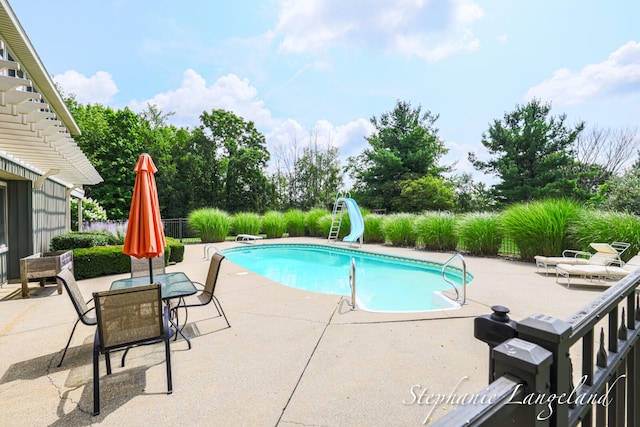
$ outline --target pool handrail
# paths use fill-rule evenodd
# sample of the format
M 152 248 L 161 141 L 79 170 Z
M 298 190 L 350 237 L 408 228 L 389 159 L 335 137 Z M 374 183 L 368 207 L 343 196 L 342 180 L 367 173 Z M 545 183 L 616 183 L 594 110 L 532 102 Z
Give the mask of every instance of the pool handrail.
M 349 281 L 351 289 L 351 309 L 352 311 L 357 310 L 356 299 L 356 265 L 355 260 L 352 256 L 351 261 L 351 265 Z
M 460 298 L 459 292 L 453 281 L 452 281 L 446 277 L 446 269 L 456 258 L 460 259 L 462 265 L 462 269 L 463 299 L 461 305 L 467 305 L 466 296 L 467 273 L 466 262 L 461 254 L 455 253 L 449 260 L 443 264 L 442 269 L 442 275 L 443 279 L 452 286 L 456 294 L 455 302 L 456 300 L 457 302 Z

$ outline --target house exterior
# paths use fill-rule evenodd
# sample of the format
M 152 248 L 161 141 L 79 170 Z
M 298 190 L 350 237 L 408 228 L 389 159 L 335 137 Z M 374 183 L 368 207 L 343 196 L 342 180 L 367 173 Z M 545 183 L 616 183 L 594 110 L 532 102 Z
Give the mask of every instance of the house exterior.
M 0 284 L 20 279 L 19 259 L 34 253 L 49 251 L 50 241 L 53 236 L 67 232 L 70 228 L 70 197 L 84 197 L 83 186 L 101 183 L 102 178 L 73 139 L 80 131 L 65 103 L 10 6 L 7 0 L 0 0 Z

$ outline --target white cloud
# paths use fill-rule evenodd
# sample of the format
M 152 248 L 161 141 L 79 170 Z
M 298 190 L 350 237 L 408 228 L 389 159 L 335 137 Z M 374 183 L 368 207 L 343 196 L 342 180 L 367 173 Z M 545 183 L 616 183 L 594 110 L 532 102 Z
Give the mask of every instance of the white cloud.
M 242 79 L 233 73 L 219 78 L 212 84 L 208 84 L 204 78 L 194 70 L 190 69 L 184 72 L 182 83 L 178 89 L 172 90 L 157 94 L 153 98 L 141 101 L 133 100 L 128 104 L 133 111 L 143 111 L 149 103 L 156 106 L 165 113 L 176 113 L 170 117 L 170 121 L 179 126 L 193 126 L 199 124 L 199 117 L 202 112 L 217 109 L 224 109 L 230 111 L 248 121 L 253 121 L 257 127 L 269 127 L 273 125 L 274 121 L 269 110 L 264 107 L 264 102 L 259 98 L 257 89 L 249 83 L 247 78 Z
M 558 105 L 571 105 L 580 104 L 597 97 L 604 97 L 621 94 L 637 94 L 640 90 L 640 42 L 631 41 L 614 51 L 604 62 L 588 65 L 578 72 L 574 73 L 565 68 L 555 71 L 551 78 L 529 89 L 525 95 L 525 99 L 539 98 L 545 100 L 549 100 Z
M 347 157 L 360 154 L 366 144 L 365 138 L 375 130 L 368 119 L 360 118 L 345 124 L 337 126 L 325 120 L 319 120 L 309 131 L 296 121 L 291 119 L 282 121 L 265 134 L 271 153 L 287 152 L 293 148 L 296 143 L 300 147 L 308 145 L 311 140 L 316 141 L 323 148 L 333 146 L 339 148 L 339 158 L 343 163 Z
M 186 70 L 179 88 L 158 94 L 152 98 L 142 101 L 132 100 L 128 106 L 134 111 L 143 111 L 149 103 L 155 105 L 165 113 L 176 112 L 169 119 L 171 123 L 180 126 L 196 126 L 199 122 L 199 117 L 202 112 L 214 109 L 226 109 L 243 118 L 254 122 L 259 131 L 265 135 L 268 148 L 272 155 L 272 165 L 280 153 L 287 153 L 297 143 L 299 147 L 307 145 L 312 137 L 316 139 L 323 148 L 329 145 L 338 147 L 340 151 L 340 160 L 344 162 L 346 157 L 359 154 L 366 144 L 365 137 L 373 133 L 373 127 L 367 119 L 360 118 L 341 125 L 335 125 L 325 120 L 318 121 L 311 129 L 307 129 L 295 119 L 275 119 L 266 107 L 256 88 L 247 79 L 231 74 L 221 77 L 212 84 L 208 84 L 204 78 L 193 70 Z
M 324 52 L 335 46 L 348 47 L 356 46 L 401 53 L 410 56 L 414 55 L 432 62 L 440 60 L 457 52 L 477 49 L 480 44 L 471 31 L 471 25 L 483 16 L 483 10 L 472 0 L 448 0 L 435 2 L 423 0 L 282 0 L 278 24 L 270 36 L 281 40 L 279 46 L 280 51 L 293 53 Z
M 56 75 L 52 78 L 61 86 L 65 96 L 75 95 L 77 101 L 82 104 L 86 104 L 90 103 L 107 105 L 118 91 L 118 89 L 110 73 L 103 71 L 98 71 L 95 75 L 88 77 L 74 70 L 69 70 L 61 74 Z
M 336 147 L 340 150 L 338 159 L 342 167 L 346 168 L 346 157 L 359 155 L 367 144 L 366 139 L 374 130 L 373 125 L 363 117 L 345 124 L 336 126 L 325 120 L 319 120 L 309 132 L 300 123 L 291 119 L 282 121 L 266 134 L 267 145 L 271 154 L 270 168 L 273 172 L 278 167 L 284 170 L 289 170 L 292 166 L 290 162 L 295 156 L 296 148 L 300 156 L 300 150 L 312 141 L 316 141 L 322 150 L 330 146 Z M 346 189 L 353 185 L 352 180 L 344 175 Z
M 324 137 L 326 141 L 340 149 L 340 157 L 345 159 L 350 156 L 354 156 L 361 153 L 367 143 L 365 138 L 373 133 L 375 129 L 369 120 L 362 118 L 355 120 L 342 125 L 335 126 L 326 120 L 321 120 L 317 122 L 316 127 L 317 133 L 320 138 Z
M 489 186 L 499 182 L 498 178 L 493 175 L 484 173 L 475 169 L 474 165 L 468 161 L 468 154 L 473 153 L 481 160 L 488 160 L 490 156 L 488 152 L 484 146 L 476 144 L 460 143 L 453 141 L 446 141 L 445 144 L 449 151 L 442 159 L 440 163 L 444 166 L 449 166 L 453 165 L 453 171 L 448 175 L 460 175 L 464 173 L 470 174 L 475 181 L 484 183 Z

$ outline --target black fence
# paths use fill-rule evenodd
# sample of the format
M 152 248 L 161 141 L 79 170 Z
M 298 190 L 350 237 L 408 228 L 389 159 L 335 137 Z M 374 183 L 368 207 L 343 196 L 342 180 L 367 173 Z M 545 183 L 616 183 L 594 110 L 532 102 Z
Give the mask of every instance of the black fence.
M 637 291 L 640 281 L 640 272 L 636 271 L 618 282 L 565 321 L 540 314 L 533 315 L 519 322 L 509 320 L 504 307 L 495 306 L 493 314 L 475 318 L 475 337 L 488 343 L 491 349 L 489 363 L 489 386 L 480 392 L 474 402 L 491 402 L 487 404 L 469 404 L 461 406 L 432 425 L 441 427 L 460 426 L 502 426 L 507 425 L 530 426 L 640 426 L 640 352 L 637 347 L 640 330 L 640 307 Z
M 171 237 L 179 240 L 182 242 L 187 242 L 192 241 L 199 242 L 199 238 L 197 234 L 191 231 L 188 226 L 188 218 L 175 218 L 173 219 L 163 219 L 164 228 L 164 232 L 166 237 Z

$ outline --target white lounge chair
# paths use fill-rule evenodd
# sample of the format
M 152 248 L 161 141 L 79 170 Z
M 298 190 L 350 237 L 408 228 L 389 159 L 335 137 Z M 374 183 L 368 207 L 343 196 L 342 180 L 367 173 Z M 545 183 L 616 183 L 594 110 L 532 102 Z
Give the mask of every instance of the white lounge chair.
M 567 287 L 570 287 L 570 276 L 578 276 L 587 277 L 593 280 L 594 277 L 605 279 L 619 279 L 640 268 L 640 253 L 632 258 L 626 263 L 620 266 L 611 264 L 607 265 L 603 265 L 589 264 L 585 265 L 567 264 L 558 264 L 556 267 L 556 280 L 559 284 L 558 280 L 560 276 L 567 278 Z
M 258 240 L 263 238 L 262 236 L 246 234 L 238 234 L 236 237 L 235 241 L 248 243 L 250 242 L 254 242 Z
M 572 250 L 564 250 L 561 257 L 535 256 L 537 272 L 540 267 L 544 267 L 547 274 L 549 266 L 556 266 L 560 264 L 583 265 L 608 265 L 614 263 L 621 265 L 623 264 L 620 256 L 630 247 L 630 243 L 620 242 L 612 242 L 611 244 L 605 243 L 591 243 L 590 246 L 597 252 L 593 253 L 584 251 Z

